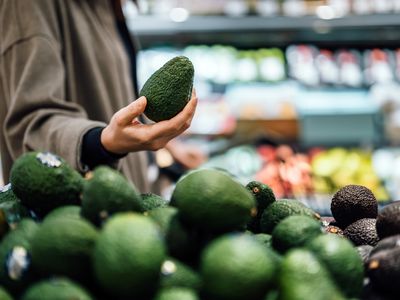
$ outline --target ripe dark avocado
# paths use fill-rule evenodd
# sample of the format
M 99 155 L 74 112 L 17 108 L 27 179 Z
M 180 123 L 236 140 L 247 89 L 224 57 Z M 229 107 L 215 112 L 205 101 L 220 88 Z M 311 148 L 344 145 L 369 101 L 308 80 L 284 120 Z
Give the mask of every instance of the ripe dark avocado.
M 339 227 L 344 228 L 358 220 L 364 218 L 376 218 L 378 213 L 378 206 L 377 201 L 373 193 L 367 188 L 363 186 L 359 185 L 347 185 L 336 192 L 332 199 L 331 206 L 332 215 L 335 219 L 340 225 Z
M 356 248 L 363 262 L 364 266 L 367 266 L 367 263 L 369 259 L 371 252 L 374 247 L 370 245 L 359 245 L 361 246 L 357 246 Z
M 396 201 L 390 204 L 389 204 L 382 209 L 378 214 L 376 225 L 378 235 L 381 240 L 389 236 L 400 234 L 400 201 Z
M 365 218 L 354 222 L 347 227 L 344 231 L 344 235 L 353 242 L 355 246 L 364 245 L 368 245 L 375 246 L 379 240 L 376 230 L 376 219 L 369 218 Z
M 141 198 L 134 185 L 127 181 L 127 179 L 119 172 L 107 166 L 98 166 L 93 172 L 91 178 L 85 183 L 82 196 L 82 216 L 89 220 L 94 224 L 98 226 L 102 224 L 105 220 L 113 214 L 118 212 L 133 211 L 137 211 L 142 212 L 143 210 Z
M 59 206 L 78 203 L 83 186 L 83 179 L 81 175 L 71 167 L 61 158 L 51 153 L 33 152 L 29 152 L 19 157 L 14 163 L 11 170 L 10 179 L 12 189 L 16 196 L 21 200 L 22 204 L 31 209 L 40 215 L 45 215 L 51 210 Z
M 385 292 L 394 296 L 399 295 L 398 291 L 400 282 L 400 247 L 396 247 L 394 248 L 380 251 L 370 256 L 367 269 L 367 274 L 373 286 L 380 290 Z
M 151 76 L 145 83 L 140 92 L 140 96 L 145 96 L 147 100 L 147 104 L 144 112 L 147 117 L 155 122 L 170 119 L 180 112 L 185 106 L 190 99 L 193 86 L 194 70 L 193 65 L 187 57 L 181 56 L 177 56 L 169 61 L 156 71 Z
M 396 247 L 400 247 L 400 234 L 398 235 L 396 235 L 385 238 L 379 241 L 376 245 L 371 251 L 370 255 L 373 255 L 378 252 L 384 250 L 388 250 Z
M 252 218 L 248 224 L 247 228 L 255 233 L 260 233 L 260 222 L 261 216 L 265 208 L 275 201 L 277 200 L 271 188 L 267 185 L 257 181 L 251 181 L 245 186 L 253 195 L 256 201 L 257 215 L 252 217 Z

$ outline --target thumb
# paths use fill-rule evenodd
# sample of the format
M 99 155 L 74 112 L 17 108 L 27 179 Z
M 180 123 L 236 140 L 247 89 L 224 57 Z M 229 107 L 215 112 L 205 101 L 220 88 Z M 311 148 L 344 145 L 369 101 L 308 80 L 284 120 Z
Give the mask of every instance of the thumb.
M 120 110 L 116 113 L 115 117 L 119 124 L 122 125 L 127 125 L 131 124 L 132 120 L 134 119 L 143 113 L 145 109 L 147 102 L 146 97 L 142 96 Z

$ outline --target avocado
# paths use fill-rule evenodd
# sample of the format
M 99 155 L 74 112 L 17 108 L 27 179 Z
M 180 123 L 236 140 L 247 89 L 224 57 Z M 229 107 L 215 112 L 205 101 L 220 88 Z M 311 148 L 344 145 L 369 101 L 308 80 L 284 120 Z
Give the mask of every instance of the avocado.
M 272 233 L 272 245 L 274 249 L 281 253 L 283 253 L 292 248 L 304 246 L 307 242 L 322 234 L 322 223 L 308 216 L 300 215 L 294 215 L 286 218 L 276 225 Z
M 361 246 L 357 246 L 356 248 L 363 262 L 364 266 L 366 266 L 370 256 L 371 252 L 374 247 L 370 245 L 359 245 Z
M 95 168 L 91 176 L 84 185 L 82 197 L 82 208 L 81 212 L 83 217 L 89 220 L 97 226 L 100 226 L 108 217 L 117 212 L 134 211 L 142 212 L 143 210 L 141 198 L 137 191 L 135 186 L 129 182 L 127 180 L 121 173 L 107 166 L 100 166 Z
M 12 226 L 13 224 L 18 223 L 21 219 L 25 218 L 29 218 L 32 216 L 31 215 L 28 209 L 18 200 L 10 200 L 12 201 L 7 201 L 0 203 L 0 211 L 4 214 L 5 220 L 8 224 Z
M 34 284 L 27 289 L 21 299 L 22 300 L 73 300 L 94 300 L 90 294 L 83 287 L 67 278 L 53 278 L 46 280 L 40 281 Z
M 188 288 L 182 287 L 172 287 L 170 288 L 164 288 L 159 291 L 158 292 L 154 298 L 154 300 L 201 300 L 198 296 L 195 291 Z
M 255 217 L 254 215 L 248 224 L 248 229 L 255 233 L 260 233 L 260 222 L 261 216 L 265 208 L 269 205 L 276 200 L 275 196 L 271 188 L 267 185 L 258 181 L 251 181 L 245 186 L 253 195 L 256 201 L 257 213 Z
M 159 207 L 167 206 L 168 204 L 166 200 L 160 196 L 154 193 L 144 193 L 146 194 L 141 194 L 142 204 L 144 211 L 148 211 L 153 209 Z
M 364 286 L 363 291 L 360 300 L 398 300 L 398 296 L 397 295 L 393 296 L 389 295 L 387 292 L 379 290 L 370 283 L 372 282 L 369 282 Z
M 262 233 L 257 233 L 259 234 L 254 234 L 254 238 L 263 244 L 269 247 L 273 245 L 271 245 L 272 236 L 268 234 Z
M 34 237 L 32 244 L 32 260 L 35 270 L 44 275 L 64 275 L 76 280 L 81 281 L 91 280 L 91 257 L 98 234 L 96 228 L 90 223 L 84 219 L 64 218 L 52 218 L 43 222 Z
M 391 249 L 396 247 L 400 247 L 400 234 L 398 235 L 396 235 L 390 236 L 379 241 L 376 245 L 371 251 L 370 255 L 372 255 L 380 251 L 385 250 Z
M 43 222 L 47 222 L 49 220 L 59 218 L 64 218 L 81 219 L 81 207 L 77 205 L 65 205 L 67 206 L 62 206 L 57 208 L 52 211 L 44 218 Z
M 291 199 L 281 199 L 274 202 L 267 207 L 264 211 L 261 217 L 260 224 L 261 231 L 264 233 L 271 233 L 276 225 L 285 218 L 292 215 L 304 215 L 312 217 L 317 220 L 320 220 L 320 216 L 315 212 L 311 209 L 305 206 L 304 204 L 297 200 Z
M 274 278 L 278 268 L 272 250 L 267 248 L 246 233 L 230 233 L 221 236 L 211 242 L 204 250 L 201 256 L 200 270 L 203 280 L 204 293 L 210 298 L 234 300 L 239 299 L 259 299 L 263 297 L 273 284 Z
M 4 287 L 0 286 L 0 299 L 3 300 L 12 300 L 12 297 Z
M 196 291 L 200 291 L 202 284 L 202 280 L 199 274 L 190 267 L 183 263 L 175 259 L 170 257 L 163 262 L 161 269 L 161 274 L 160 285 L 162 288 L 175 287 L 183 287 L 192 289 Z
M 380 239 L 383 239 L 389 236 L 400 234 L 400 201 L 396 201 L 389 204 L 382 208 L 379 212 L 377 218 L 376 225 L 377 233 Z
M 336 192 L 332 198 L 331 207 L 331 211 L 334 218 L 341 225 L 338 227 L 344 228 L 360 219 L 367 218 L 376 218 L 378 213 L 378 206 L 377 201 L 373 193 L 367 187 L 359 185 L 347 185 Z
M 376 219 L 370 218 L 363 218 L 356 221 L 345 228 L 344 233 L 345 237 L 352 241 L 355 246 L 364 245 L 368 245 L 375 246 L 379 240 L 376 230 Z
M 147 100 L 147 104 L 144 113 L 151 120 L 158 122 L 164 120 L 170 119 L 179 113 L 185 106 L 191 97 L 194 75 L 194 68 L 192 63 L 187 57 L 181 56 L 177 56 L 170 60 L 150 76 L 143 86 L 139 94 L 141 96 L 145 96 Z
M 171 204 L 179 209 L 179 215 L 184 222 L 195 227 L 214 232 L 224 232 L 243 228 L 247 223 L 256 209 L 256 203 L 252 194 L 241 184 L 235 180 L 225 172 L 214 169 L 202 169 L 188 173 L 177 182 L 171 198 Z
M 93 255 L 93 269 L 98 282 L 103 289 L 113 295 L 128 299 L 143 296 L 153 292 L 159 281 L 161 267 L 166 258 L 166 250 L 162 236 L 156 223 L 148 217 L 135 213 L 117 213 L 105 223 L 96 244 Z
M 397 298 L 399 294 L 400 274 L 400 247 L 396 247 L 391 249 L 382 250 L 371 255 L 368 262 L 368 266 L 366 271 L 372 285 L 379 290 L 384 292 L 392 296 L 397 296 Z
M 296 248 L 287 252 L 282 262 L 278 279 L 280 295 L 280 299 L 291 300 L 302 300 L 306 299 L 321 300 L 345 300 L 345 298 L 335 285 L 325 267 L 316 257 L 312 252 L 306 249 Z
M 160 207 L 153 209 L 147 213 L 150 218 L 155 221 L 160 228 L 161 232 L 164 236 L 168 251 L 169 254 L 177 258 L 184 260 L 192 259 L 197 252 L 198 244 L 196 237 L 187 227 L 182 225 L 178 215 L 178 210 L 174 207 L 167 206 L 165 207 Z
M 32 242 L 39 226 L 36 222 L 30 219 L 23 219 L 16 225 L 17 226 L 6 234 L 0 244 L 0 283 L 6 287 L 11 293 L 19 293 L 37 277 L 32 267 L 31 250 L 32 252 Z
M 333 281 L 348 298 L 352 297 L 356 298 L 360 296 L 363 287 L 364 273 L 364 269 L 362 260 L 359 254 L 350 241 L 341 237 L 334 235 L 328 234 L 326 235 L 321 235 L 309 242 L 307 246 L 325 267 L 330 274 Z
M 60 206 L 70 204 L 78 204 L 80 201 L 80 196 L 83 186 L 83 179 L 81 175 L 71 167 L 61 158 L 49 152 L 29 152 L 19 157 L 14 163 L 11 169 L 10 178 L 11 186 L 14 193 L 21 201 L 23 205 L 32 210 L 39 216 L 43 216 L 53 209 Z
M 19 199 L 12 190 L 11 185 L 11 183 L 8 184 L 2 187 L 0 187 L 0 204 L 4 202 L 13 201 L 20 201 Z

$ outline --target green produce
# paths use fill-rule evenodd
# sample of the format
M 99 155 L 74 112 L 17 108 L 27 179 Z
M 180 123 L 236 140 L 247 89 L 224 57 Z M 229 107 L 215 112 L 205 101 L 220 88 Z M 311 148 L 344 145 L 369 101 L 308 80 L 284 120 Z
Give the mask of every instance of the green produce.
M 307 242 L 322 234 L 322 223 L 308 216 L 300 215 L 294 215 L 288 217 L 283 220 L 278 224 L 276 226 L 272 232 L 272 245 L 278 252 L 283 253 L 292 248 L 304 246 Z
M 155 300 L 199 300 L 201 299 L 197 296 L 196 292 L 188 288 L 178 287 L 174 287 L 170 288 L 165 288 L 160 290 L 156 295 L 154 299 Z
M 377 287 L 377 289 L 383 291 L 389 295 L 398 297 L 399 293 L 400 275 L 400 247 L 395 247 L 395 248 L 384 250 L 382 250 L 371 255 L 369 261 L 368 260 L 367 274 L 373 286 Z
M 83 190 L 82 201 L 82 216 L 86 218 L 96 225 L 100 225 L 111 215 L 118 212 L 133 211 L 141 212 L 143 210 L 141 198 L 136 189 L 121 173 L 107 166 L 99 166 L 94 171 L 91 177 L 86 183 Z
M 93 256 L 93 262 L 94 272 L 98 282 L 106 291 L 113 295 L 128 298 L 128 299 L 147 294 L 152 292 L 158 284 L 161 267 L 166 257 L 166 249 L 158 227 L 154 221 L 147 217 L 134 213 L 120 213 L 111 218 L 106 222 L 97 242 Z
M 274 202 L 266 208 L 261 217 L 260 223 L 261 231 L 265 233 L 271 233 L 275 226 L 281 221 L 285 218 L 292 215 L 304 215 L 312 217 L 315 219 L 320 220 L 320 216 L 311 209 L 307 207 L 298 200 L 286 199 L 282 199 Z
M 276 200 L 275 196 L 271 188 L 267 185 L 257 181 L 251 181 L 245 186 L 253 195 L 256 200 L 257 208 L 257 212 L 256 216 L 253 216 L 248 225 L 249 229 L 254 232 L 260 232 L 260 222 L 261 216 L 266 207 L 268 206 Z
M 148 193 L 144 194 L 141 194 L 142 202 L 142 204 L 144 211 L 148 211 L 158 207 L 162 207 L 167 205 L 168 204 L 167 201 L 160 196 L 156 194 L 152 193 Z
M 400 234 L 400 201 L 396 201 L 384 207 L 378 214 L 376 224 L 377 233 L 380 239 L 383 239 L 389 236 Z
M 271 242 L 272 236 L 268 234 L 262 233 L 258 233 L 260 234 L 256 234 L 255 233 L 254 238 L 263 244 L 268 245 L 266 246 L 271 246 Z
M 55 208 L 63 205 L 79 203 L 79 198 L 82 191 L 83 183 L 83 179 L 80 174 L 67 164 L 62 158 L 47 152 L 29 152 L 19 157 L 14 163 L 11 170 L 10 179 L 12 189 L 16 196 L 21 200 L 23 205 L 33 210 L 39 215 L 43 215 Z
M 285 256 L 282 262 L 280 273 L 278 279 L 280 290 L 280 299 L 285 300 L 302 300 L 306 299 L 321 300 L 345 300 L 345 298 L 337 288 L 333 282 L 328 272 L 320 261 L 316 257 L 313 253 L 308 250 L 299 248 L 290 250 Z
M 12 192 L 11 184 L 8 184 L 0 188 L 0 204 L 4 202 L 13 201 L 13 202 L 18 201 L 20 201 L 13 191 Z
M 161 268 L 161 273 L 160 286 L 164 288 L 173 287 L 183 287 L 192 289 L 198 291 L 200 290 L 202 283 L 201 276 L 192 269 L 192 268 L 177 260 L 172 258 L 167 258 L 169 259 L 165 260 Z
M 336 192 L 332 199 L 331 206 L 332 215 L 339 224 L 341 228 L 344 228 L 351 224 L 360 219 L 367 218 L 376 218 L 378 213 L 378 206 L 377 201 L 375 197 L 371 191 L 367 188 L 363 186 L 357 185 L 347 185 Z
M 169 61 L 154 73 L 151 76 L 145 83 L 140 92 L 140 96 L 145 96 L 147 99 L 147 104 L 144 112 L 147 117 L 155 122 L 170 119 L 180 112 L 185 106 L 190 99 L 193 87 L 194 69 L 192 63 L 187 57 L 181 56 L 177 56 Z
M 277 290 L 273 290 L 269 292 L 268 292 L 265 298 L 263 299 L 266 300 L 279 300 L 279 292 Z
M 178 181 L 172 195 L 172 204 L 178 208 L 181 218 L 186 222 L 196 227 L 211 231 L 221 232 L 239 229 L 244 227 L 250 219 L 255 210 L 256 203 L 251 193 L 242 185 L 231 177 L 225 172 L 213 169 L 202 169 L 190 173 L 182 178 Z
M 344 236 L 353 242 L 355 246 L 364 245 L 368 245 L 375 246 L 379 240 L 376 230 L 376 219 L 369 218 L 365 218 L 354 222 L 345 228 L 344 232 Z
M 11 300 L 13 299 L 9 293 L 3 288 L 5 287 L 0 286 L 0 299 L 3 300 Z
M 148 212 L 148 216 L 156 222 L 165 238 L 166 243 L 169 253 L 175 257 L 189 259 L 197 251 L 198 244 L 193 235 L 187 228 L 183 226 L 178 216 L 178 210 L 174 207 L 167 206 L 165 207 L 159 207 L 152 210 Z
M 76 283 L 66 278 L 53 278 L 55 279 L 44 280 L 37 283 L 28 288 L 20 300 L 86 300 L 90 300 L 94 299 L 85 289 Z
M 22 203 L 18 200 L 12 200 L 10 201 L 1 202 L 0 205 L 0 211 L 4 214 L 5 220 L 7 223 L 11 225 L 17 223 L 22 219 L 25 218 L 29 218 L 31 215 L 27 208 L 21 204 Z
M 30 257 L 32 249 L 32 241 L 39 227 L 32 219 L 23 219 L 17 224 L 15 229 L 11 230 L 7 234 L 2 240 L 0 244 L 0 284 L 4 286 L 12 292 L 19 292 L 32 282 L 36 276 L 33 270 Z
M 77 205 L 68 205 L 66 206 L 58 207 L 46 215 L 45 219 L 42 221 L 46 222 L 49 220 L 60 218 L 64 218 L 81 219 L 81 207 Z
M 65 218 L 53 218 L 42 223 L 32 242 L 32 259 L 34 268 L 44 275 L 64 275 L 75 279 L 84 281 L 91 279 L 91 257 L 98 235 L 96 228 L 90 223 L 83 219 Z
M 327 235 L 321 235 L 312 240 L 307 246 L 325 267 L 330 274 L 332 279 L 344 294 L 348 297 L 359 297 L 363 288 L 364 273 L 363 262 L 357 250 L 350 241 L 338 236 L 329 234 Z
M 247 234 L 227 234 L 216 239 L 207 246 L 202 254 L 201 265 L 200 269 L 202 275 L 205 293 L 210 296 L 219 299 L 261 299 L 272 286 L 277 267 L 275 257 L 272 253 L 273 251 L 264 246 L 253 238 Z

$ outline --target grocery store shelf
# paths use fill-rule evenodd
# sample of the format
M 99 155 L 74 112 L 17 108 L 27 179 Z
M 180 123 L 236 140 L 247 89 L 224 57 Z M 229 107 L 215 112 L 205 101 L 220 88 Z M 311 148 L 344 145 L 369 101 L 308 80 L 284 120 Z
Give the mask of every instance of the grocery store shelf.
M 400 45 L 400 18 L 398 14 L 381 14 L 379 15 L 356 15 L 328 20 L 324 20 L 314 16 L 307 16 L 298 18 L 290 17 L 266 17 L 254 16 L 238 17 L 216 16 L 192 16 L 183 22 L 174 22 L 167 17 L 145 16 L 136 17 L 128 20 L 128 25 L 131 31 L 137 36 L 144 47 L 159 43 L 170 43 L 175 44 L 179 43 L 228 43 L 240 46 L 284 46 L 290 43 L 303 42 L 318 43 L 322 44 L 331 43 L 337 45 L 341 43 L 360 45 L 375 45 L 380 43 L 389 44 L 396 46 Z

